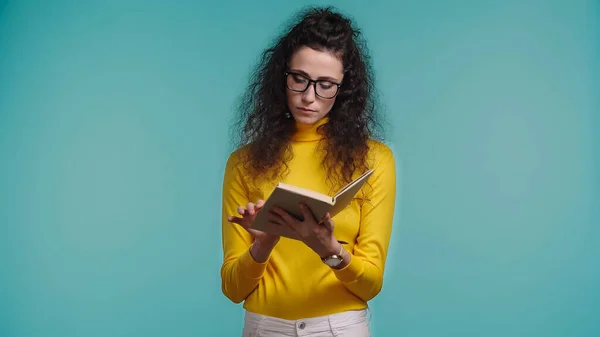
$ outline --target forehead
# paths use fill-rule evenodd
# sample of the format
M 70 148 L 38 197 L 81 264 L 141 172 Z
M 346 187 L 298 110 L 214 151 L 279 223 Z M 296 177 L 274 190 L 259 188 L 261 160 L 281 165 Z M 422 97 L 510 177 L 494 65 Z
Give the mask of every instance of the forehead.
M 293 54 L 289 65 L 291 70 L 300 70 L 306 73 L 313 79 L 322 78 L 331 78 L 341 81 L 343 76 L 343 65 L 341 60 L 336 57 L 336 55 L 326 51 L 319 51 L 306 47 L 302 47 Z

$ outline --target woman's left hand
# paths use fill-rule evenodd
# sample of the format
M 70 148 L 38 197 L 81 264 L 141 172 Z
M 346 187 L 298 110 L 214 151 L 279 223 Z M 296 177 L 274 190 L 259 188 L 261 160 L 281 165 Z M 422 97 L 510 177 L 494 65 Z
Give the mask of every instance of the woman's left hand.
M 334 229 L 334 223 L 328 212 L 321 221 L 317 221 L 312 212 L 306 205 L 300 203 L 300 209 L 305 219 L 302 221 L 291 215 L 285 211 L 279 208 L 275 208 L 269 215 L 270 221 L 280 225 L 289 227 L 291 231 L 295 234 L 297 238 L 303 242 L 317 254 L 322 258 L 339 253 L 342 245 L 336 240 L 333 233 Z

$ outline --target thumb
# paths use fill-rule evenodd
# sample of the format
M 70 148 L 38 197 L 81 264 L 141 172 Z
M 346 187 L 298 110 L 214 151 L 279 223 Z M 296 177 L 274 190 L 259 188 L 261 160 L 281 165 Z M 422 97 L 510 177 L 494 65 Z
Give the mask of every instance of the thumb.
M 246 229 L 250 228 L 250 226 L 246 220 L 242 218 L 238 217 L 231 216 L 227 218 L 229 222 L 237 224 Z
M 328 228 L 332 233 L 334 229 L 334 223 L 332 219 L 331 218 L 330 213 L 326 213 L 325 217 L 323 222 L 327 229 Z

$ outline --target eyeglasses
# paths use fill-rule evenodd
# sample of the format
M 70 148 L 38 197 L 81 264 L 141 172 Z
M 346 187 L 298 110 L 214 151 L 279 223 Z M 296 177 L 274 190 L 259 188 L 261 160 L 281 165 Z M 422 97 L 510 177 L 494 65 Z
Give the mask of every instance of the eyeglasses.
M 286 78 L 286 87 L 290 90 L 297 92 L 305 92 L 312 83 L 316 95 L 326 99 L 330 99 L 334 97 L 338 94 L 341 83 L 338 83 L 327 80 L 313 80 L 302 74 L 297 73 L 293 72 L 285 72 Z

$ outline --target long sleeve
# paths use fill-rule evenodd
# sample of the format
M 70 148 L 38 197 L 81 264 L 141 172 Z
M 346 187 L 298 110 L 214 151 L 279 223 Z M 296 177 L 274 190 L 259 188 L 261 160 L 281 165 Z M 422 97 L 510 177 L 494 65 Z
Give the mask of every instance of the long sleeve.
M 353 250 L 350 263 L 341 269 L 333 271 L 337 278 L 352 292 L 364 301 L 368 301 L 376 296 L 382 290 L 384 270 L 392 228 L 395 203 L 396 187 L 396 177 L 394 157 L 391 151 L 386 148 L 378 162 L 370 182 L 371 187 L 361 209 L 360 232 Z
M 238 216 L 237 207 L 246 205 L 249 201 L 247 189 L 243 181 L 242 176 L 237 166 L 237 161 L 235 155 L 231 155 L 227 162 L 224 175 L 222 191 L 222 240 L 224 259 L 221 269 L 222 289 L 225 296 L 235 303 L 240 303 L 255 289 L 265 270 L 268 262 L 262 263 L 256 262 L 250 254 L 249 249 L 254 238 L 243 228 L 237 224 L 231 223 L 227 220 L 227 216 Z

